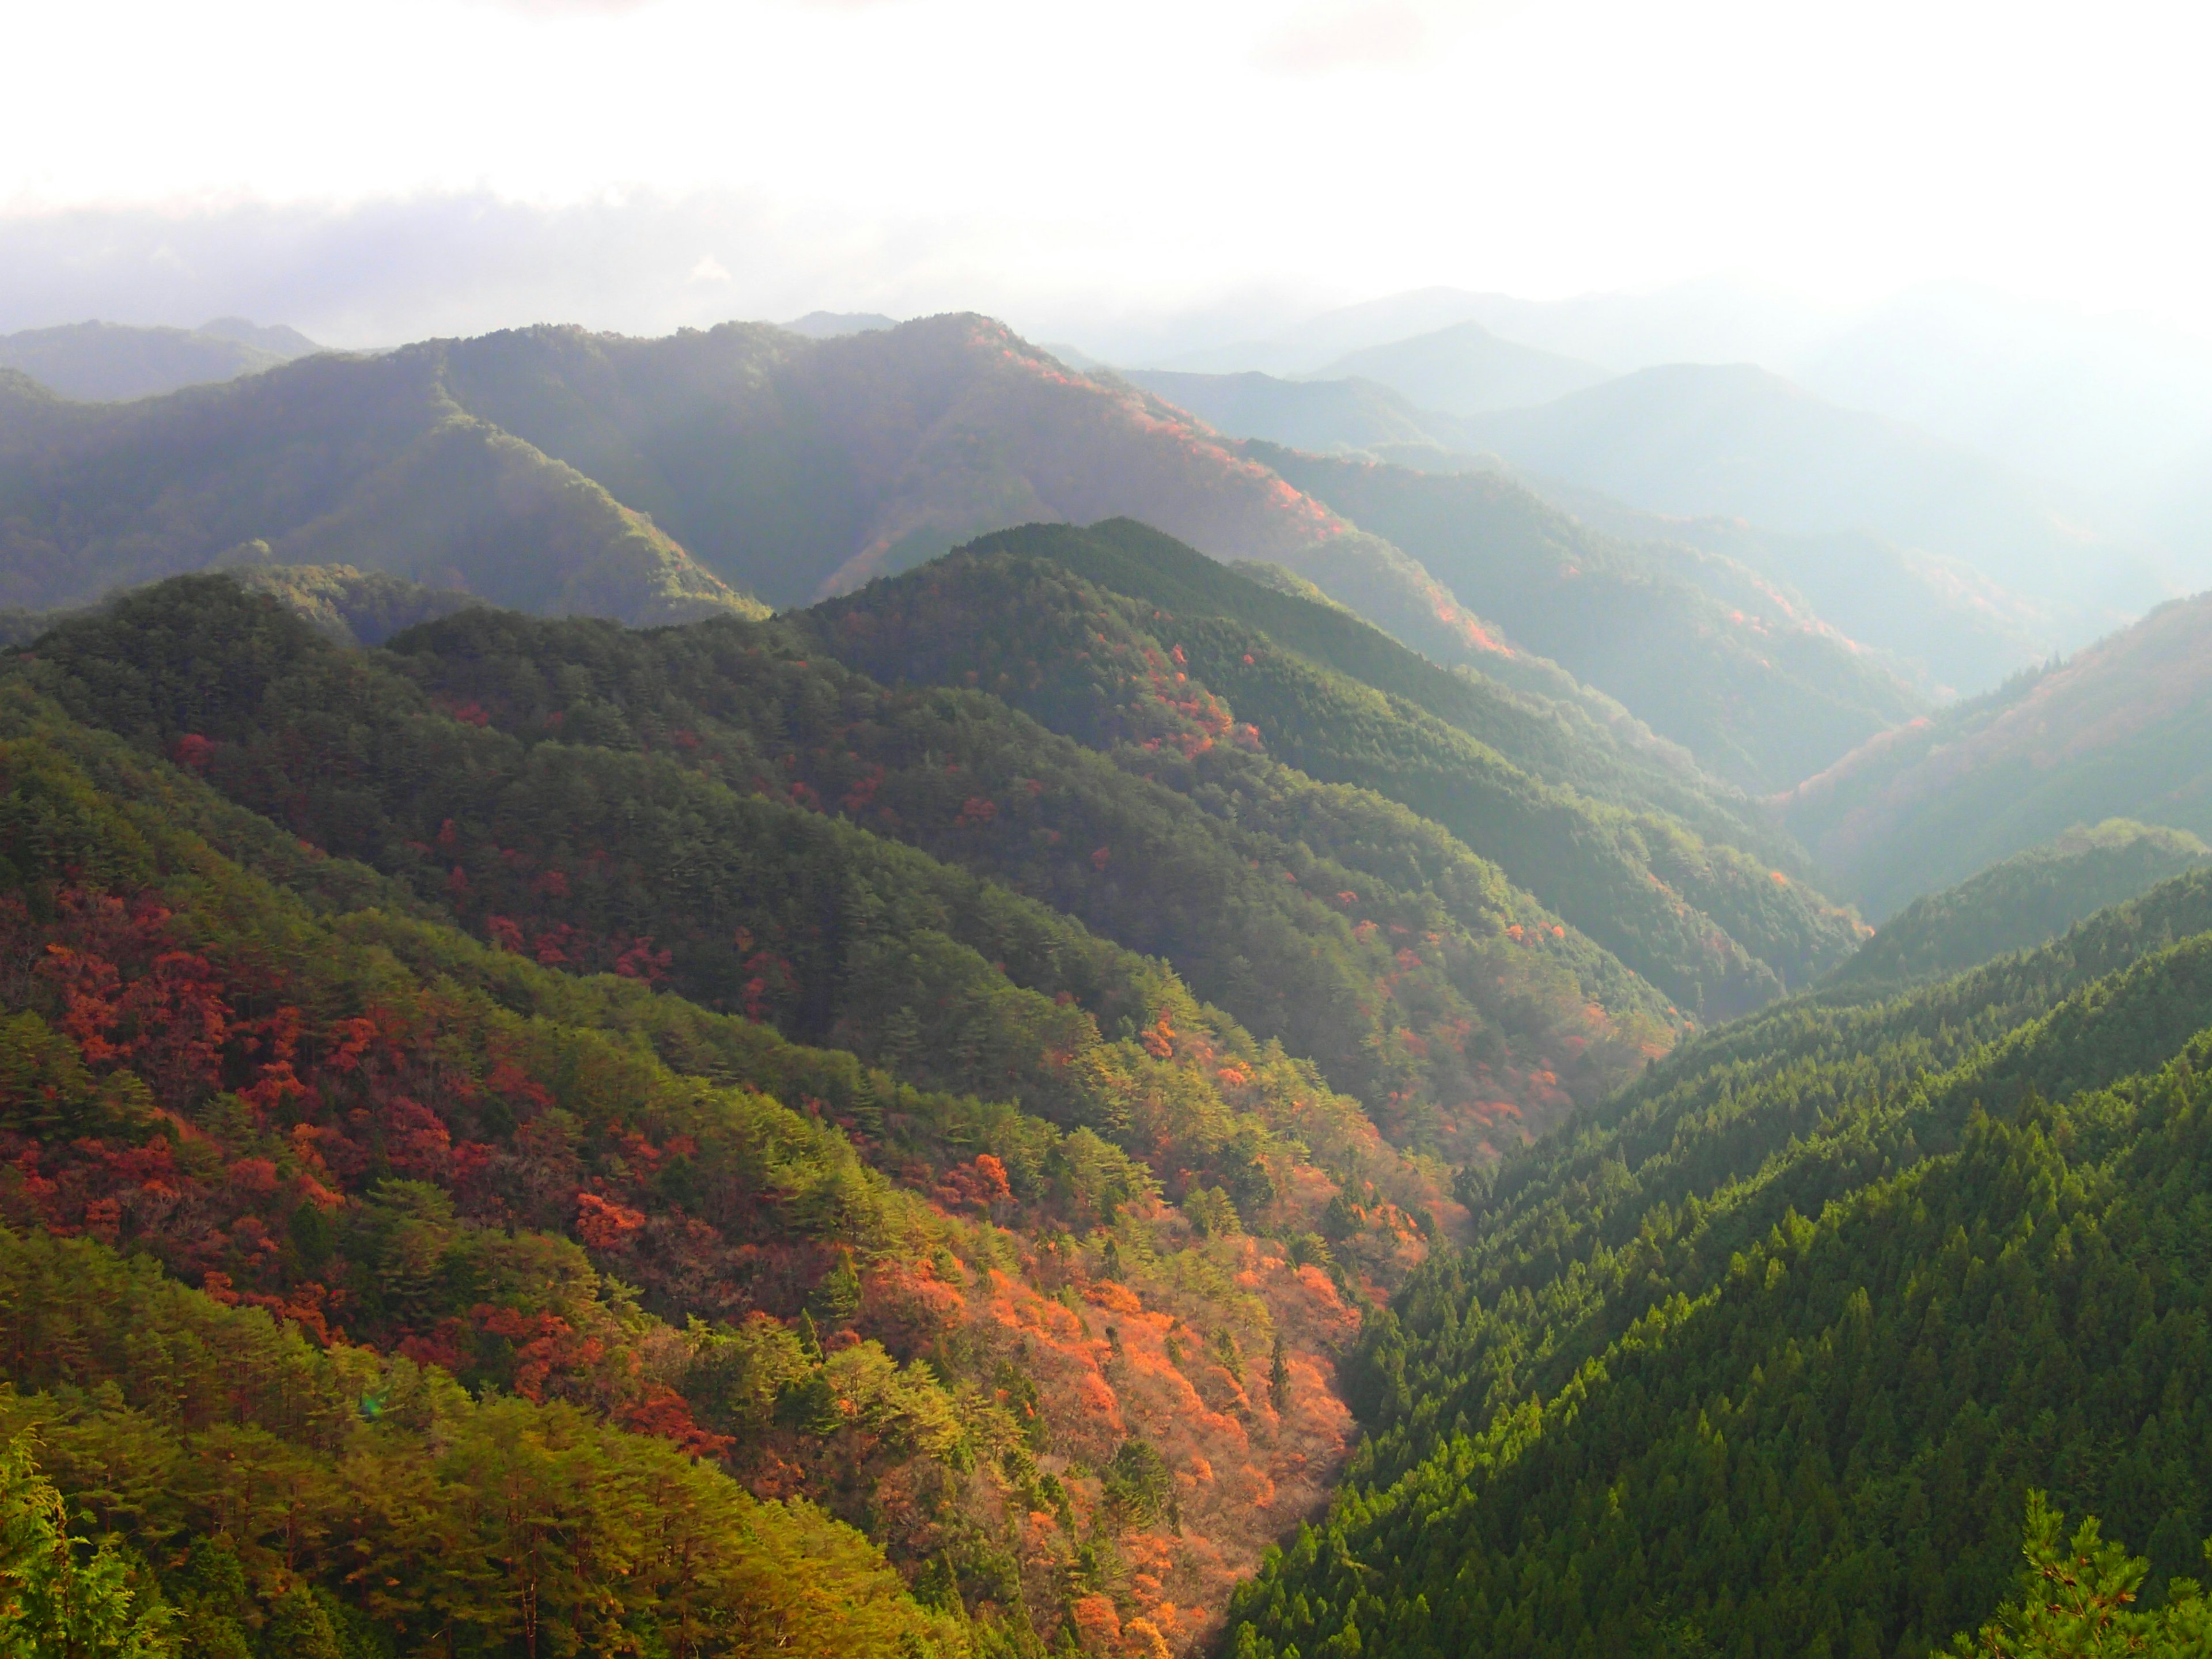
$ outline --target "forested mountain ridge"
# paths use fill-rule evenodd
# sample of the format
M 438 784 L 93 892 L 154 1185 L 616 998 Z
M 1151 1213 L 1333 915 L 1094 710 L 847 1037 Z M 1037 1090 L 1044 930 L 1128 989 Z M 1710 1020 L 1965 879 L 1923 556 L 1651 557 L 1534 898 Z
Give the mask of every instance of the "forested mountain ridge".
M 1347 518 L 1410 554 L 1452 592 L 1471 598 L 1514 644 L 1542 655 L 1622 702 L 1661 734 L 1688 747 L 1708 769 L 1747 788 L 1771 790 L 1819 770 L 1833 756 L 1919 713 L 1919 699 L 1895 676 L 1775 591 L 1759 604 L 1729 606 L 1628 544 L 1588 529 L 1508 476 L 1492 472 L 1425 473 L 1382 463 L 1314 456 L 1253 442 L 1243 448 Z
M 1231 443 L 1197 419 L 1111 375 L 1082 375 L 986 317 L 957 313 L 821 339 L 747 323 L 646 340 L 547 325 L 356 357 L 325 354 L 246 379 L 118 406 L 76 404 L 0 375 L 0 604 L 31 611 L 87 602 L 119 586 L 220 562 L 356 566 L 543 614 L 600 614 L 641 624 L 798 604 L 911 568 L 978 534 L 1033 521 L 1138 517 L 1215 558 L 1280 563 L 1445 665 L 1469 664 L 1558 701 L 1588 697 L 1555 657 L 1733 781 L 1768 790 L 1797 781 L 1916 705 L 1893 676 L 1772 603 L 1736 619 L 1673 577 L 1644 574 L 1615 633 L 1578 657 L 1495 613 L 1526 599 L 1527 573 L 1466 552 L 1498 528 L 1452 503 L 1437 554 L 1455 562 L 1448 576 L 1340 502 L 1317 498 L 1316 477 L 1288 473 L 1294 454 Z M 1644 668 L 1603 678 L 1615 658 Z M 1590 555 L 1589 577 L 1620 563 Z
M 29 610 L 88 601 L 117 587 L 228 560 L 302 565 L 348 563 L 471 591 L 496 604 L 657 621 L 763 609 L 703 568 L 645 519 L 571 468 L 459 408 L 446 391 L 434 350 L 420 349 L 380 358 L 313 357 L 250 379 L 114 406 L 67 403 L 18 377 L 0 380 L 0 599 Z
M 218 562 L 51 619 L 0 667 L 0 1330 L 6 1470 L 40 1465 L 111 1540 L 104 1560 L 209 1655 L 757 1650 L 783 1626 L 832 1651 L 989 1656 L 1510 1651 L 1931 1651 L 1996 1608 L 2030 1486 L 2147 1549 L 2154 1601 L 2195 1547 L 2203 1194 L 2197 1076 L 2212 1025 L 2212 886 L 2187 836 L 2110 823 L 1992 868 L 1866 938 L 1808 856 L 1747 793 L 1918 708 L 1901 682 L 1747 570 L 1744 606 L 1511 487 L 1230 445 L 1137 392 L 1079 376 L 985 319 L 959 317 L 817 341 L 752 326 L 649 343 L 551 329 L 304 364 L 118 410 L 0 386 L 0 514 L 33 576 L 64 546 L 148 570 Z M 1932 723 L 1968 745 L 2036 697 L 2086 794 L 2191 706 L 2185 627 L 2124 672 L 2048 675 Z M 964 529 L 1116 500 L 1165 503 L 1206 549 L 1127 518 Z M 1367 523 L 1389 514 L 1456 564 L 1449 585 Z M 792 608 L 771 616 L 728 578 L 776 559 Z M 230 1344 L 252 1386 L 223 1404 L 198 1356 Z M 1265 1558 L 1350 1469 L 1326 1522 Z
M 1879 918 L 1925 892 L 2055 836 L 2087 818 L 2123 817 L 2202 835 L 2212 831 L 2212 751 L 2209 751 L 2203 700 L 2212 685 L 2211 596 L 2174 601 L 2065 659 L 2016 677 L 1999 690 L 1884 733 L 1774 799 L 1784 823 L 1808 846 L 1839 888 Z
M 670 795 L 724 823 L 696 774 L 585 742 L 544 744 L 553 795 L 510 795 L 495 848 L 477 842 L 484 788 L 520 745 L 472 710 L 439 714 L 420 690 L 221 579 L 198 579 L 82 618 L 20 660 L 4 699 L 5 853 L 13 873 L 6 1215 L 18 1230 L 88 1236 L 158 1261 L 211 1298 L 269 1310 L 338 1352 L 339 1334 L 417 1365 L 434 1403 L 437 1370 L 561 1411 L 509 1413 L 466 1479 L 410 1499 L 437 1527 L 462 1524 L 478 1481 L 524 1480 L 518 1447 L 544 1448 L 527 1480 L 592 1481 L 599 1424 L 661 1437 L 793 1507 L 790 1550 L 824 1554 L 822 1583 L 777 1566 L 792 1590 L 882 1604 L 866 1629 L 817 1619 L 805 1633 L 830 1650 L 1036 1652 L 1045 1634 L 1188 1645 L 1217 1620 L 1226 1584 L 1285 1521 L 1321 1497 L 1344 1442 L 1327 1355 L 1351 1336 L 1360 1297 L 1395 1281 L 1452 1207 L 1308 1068 L 1196 1003 L 1170 975 L 1035 907 L 891 846 L 870 854 L 797 803 L 760 804 L 769 838 L 830 853 L 813 872 L 877 906 L 844 977 L 809 981 L 817 995 L 894 998 L 839 1031 L 872 1039 L 888 1071 L 672 994 L 678 981 L 787 1012 L 769 950 L 716 978 L 685 941 L 591 932 L 613 893 L 627 920 L 673 917 L 696 889 L 653 898 L 591 838 L 619 821 L 649 857 L 651 806 Z M 453 1584 L 422 1553 L 377 1593 L 359 1575 L 363 1469 L 326 1434 L 280 1468 L 313 1495 L 266 1511 L 223 1511 L 185 1478 L 166 1505 L 101 1510 L 146 1557 L 145 1574 L 211 1641 L 228 1619 L 261 1651 L 283 1651 L 290 1585 L 342 1627 L 349 1607 L 382 1632 L 490 1652 L 534 1617 L 673 1644 L 685 1602 L 653 1575 L 606 1599 L 644 1514 L 611 1484 L 606 1556 L 544 1595 L 497 1573 Z M 88 1367 L 64 1341 L 58 1370 L 10 1364 L 65 1491 L 112 1491 L 148 1389 L 167 1386 L 125 1354 Z M 163 1419 L 163 1469 L 224 1456 L 222 1433 L 292 1433 L 249 1401 L 221 1431 L 201 1414 Z M 428 827 L 429 880 L 372 793 L 378 757 L 409 765 L 413 810 L 460 816 Z M 428 1429 L 404 1364 L 391 1388 L 360 1375 L 363 1419 Z M 811 1619 L 747 1589 L 748 1558 L 714 1567 L 728 1619 Z M 352 863 L 289 826 L 327 808 L 396 876 Z M 248 797 L 297 748 L 321 758 L 282 785 L 280 828 L 209 787 Z M 84 728 L 31 692 L 28 679 L 112 714 L 140 747 Z M 906 1575 L 917 1604 L 854 1535 L 811 1517 L 802 1499 L 867 1528 Z M 1089 1008 L 1026 988 L 1043 976 L 1128 1021 L 1103 1038 Z M 520 871 L 514 914 L 487 917 L 471 892 Z M 726 1519 L 744 1494 L 711 1480 L 690 1498 Z M 254 724 L 288 708 L 299 718 L 258 748 Z M 908 1081 L 951 1074 L 989 1085 L 973 1094 Z M 548 832 L 576 835 L 575 856 L 546 859 Z M 214 1318 L 188 1297 L 162 1320 Z M 774 1504 L 754 1529 L 780 1550 Z M 599 792 L 549 820 L 539 805 Z
M 1948 976 L 2011 951 L 2039 945 L 2101 908 L 2129 899 L 2212 856 L 2212 848 L 2185 832 L 2112 819 L 2091 828 L 2072 830 L 2053 842 L 1996 863 L 1952 889 L 1917 900 L 1886 925 L 1827 981 L 1832 986 L 1877 987 Z
M 882 672 L 991 684 L 1047 724 L 1094 739 L 1139 736 L 1159 757 L 1140 762 L 1196 795 L 1224 788 L 1265 796 L 1267 786 L 1237 781 L 1256 763 L 1201 729 L 1174 740 L 1120 726 L 1129 705 L 1148 718 L 1182 700 L 1226 698 L 1230 737 L 1237 713 L 1257 721 L 1250 739 L 1309 775 L 1373 790 L 1438 823 L 1677 1000 L 1727 1011 L 1765 1001 L 1788 982 L 1808 982 L 1856 942 L 1856 923 L 1778 872 L 1723 844 L 1709 844 L 1656 813 L 1630 816 L 1534 779 L 1459 726 L 1317 663 L 1227 617 L 1176 618 L 1139 602 L 1113 606 L 1039 562 L 1068 558 L 1136 588 L 1190 574 L 1188 554 L 1134 526 L 1081 532 L 1042 527 L 984 540 L 951 560 L 809 612 L 826 649 Z M 1329 613 L 1290 599 L 1297 622 L 1333 632 Z M 1246 607 L 1278 609 L 1277 595 L 1252 593 Z
M 1468 1192 L 1477 1210 L 1475 1243 L 1432 1261 L 1366 1329 L 1351 1375 L 1369 1434 L 1331 1516 L 1238 1596 L 1237 1653 L 1362 1651 L 1653 1652 L 1737 1649 L 1928 1654 L 1987 1620 L 2009 1581 L 2025 1486 L 2153 1545 L 2154 1586 L 2198 1560 L 2187 1378 L 2202 1362 L 2197 1278 L 2183 1266 L 2208 1180 L 2196 1081 L 2212 1018 L 2212 884 L 2199 871 L 2089 920 L 2052 944 L 1893 1000 L 1799 999 L 1681 1048 L 1614 1101 Z
M 1157 966 L 1113 949 L 1082 924 L 1175 960 L 1202 990 L 1313 1058 L 1405 1139 L 1423 1145 L 1434 1116 L 1547 1115 L 1569 1098 L 1592 1098 L 1667 1032 L 1656 996 L 1459 848 L 1421 872 L 1433 830 L 1340 792 L 1332 812 L 1238 825 L 1034 726 L 979 690 L 892 695 L 805 653 L 778 629 L 704 629 L 635 638 L 603 624 L 550 628 L 471 612 L 399 638 L 390 653 L 349 659 L 215 587 L 183 587 L 50 635 L 29 671 L 76 710 L 163 748 L 195 736 L 210 779 L 318 842 L 386 867 L 486 933 L 511 927 L 538 951 L 605 969 L 651 934 L 678 988 L 933 1077 L 1101 1127 L 1120 1107 L 1044 1059 L 1075 1038 L 1054 1029 L 1086 1018 L 1127 1039 L 1204 1020 Z M 1024 1035 L 994 1034 L 964 1069 L 901 1024 L 991 963 L 1000 964 L 963 994 L 1015 1018 Z M 1371 849 L 1408 843 L 1414 867 L 1346 871 L 1332 857 L 1365 826 Z M 884 925 L 948 937 L 920 957 L 884 956 L 869 942 Z M 190 669 L 217 641 L 240 669 L 232 686 L 213 695 Z M 1024 1004 L 1003 973 L 1038 997 L 1075 1006 Z

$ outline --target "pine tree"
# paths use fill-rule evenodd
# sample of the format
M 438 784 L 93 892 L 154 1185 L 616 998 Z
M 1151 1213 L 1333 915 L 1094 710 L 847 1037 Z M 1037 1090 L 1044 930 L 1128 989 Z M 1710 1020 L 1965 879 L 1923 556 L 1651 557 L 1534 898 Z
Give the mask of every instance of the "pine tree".
M 1278 1333 L 1273 1338 L 1270 1364 L 1268 1385 L 1271 1402 L 1279 1415 L 1286 1409 L 1289 1399 L 1291 1378 L 1284 1344 Z

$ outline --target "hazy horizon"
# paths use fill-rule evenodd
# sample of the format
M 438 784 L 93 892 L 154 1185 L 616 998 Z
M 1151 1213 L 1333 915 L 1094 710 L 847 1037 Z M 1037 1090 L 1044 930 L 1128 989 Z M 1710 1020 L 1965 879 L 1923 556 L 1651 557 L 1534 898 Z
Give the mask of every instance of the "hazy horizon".
M 1334 0 L 1042 15 L 994 0 L 446 0 L 301 12 L 253 0 L 227 9 L 217 27 L 135 0 L 112 0 L 20 21 L 25 58 L 74 66 L 25 85 L 0 115 L 0 331 L 99 318 L 186 325 L 224 312 L 290 323 L 342 347 L 553 319 L 635 332 L 814 310 L 988 311 L 1033 336 L 1158 357 L 1274 330 L 1328 308 L 1437 286 L 1540 300 L 1664 288 L 1714 275 L 1841 313 L 1927 283 L 1973 283 L 2089 318 L 2123 313 L 2212 338 L 2203 225 L 2182 211 L 2209 118 L 2185 84 L 2197 19 L 2175 7 L 2112 10 L 2093 27 L 1990 5 L 1789 10 L 1712 3 L 1656 15 L 1615 0 Z

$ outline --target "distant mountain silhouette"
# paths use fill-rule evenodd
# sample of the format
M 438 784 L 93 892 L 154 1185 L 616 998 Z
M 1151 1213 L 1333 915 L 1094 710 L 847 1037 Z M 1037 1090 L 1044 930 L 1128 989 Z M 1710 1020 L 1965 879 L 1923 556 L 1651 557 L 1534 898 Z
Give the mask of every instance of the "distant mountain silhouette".
M 99 401 L 130 399 L 257 373 L 323 349 L 287 325 L 263 327 L 237 318 L 224 318 L 192 330 L 167 327 L 138 327 L 97 321 L 27 331 L 0 337 L 0 368 L 17 369 L 67 398 Z
M 811 338 L 823 339 L 896 327 L 898 320 L 878 313 L 837 313 L 817 310 L 781 325 L 787 331 Z
M 1260 438 L 1310 450 L 1365 449 L 1394 445 L 1437 446 L 1450 423 L 1438 421 L 1386 385 L 1366 379 L 1285 380 L 1255 372 L 1217 375 L 1162 370 L 1130 370 L 1121 377 L 1193 414 L 1229 437 Z
M 1958 557 L 2012 589 L 2069 609 L 2058 620 L 2066 643 L 2082 641 L 2172 592 L 2156 560 L 2086 525 L 2046 491 L 1981 454 L 1893 421 L 1831 404 L 1771 373 L 1749 365 L 1674 365 L 1643 370 L 1534 408 L 1471 417 L 1461 424 L 1468 446 L 1493 450 L 1517 466 L 1603 491 L 1637 506 L 1670 514 L 1740 516 L 1779 530 L 1810 533 L 1856 529 L 1875 532 L 1909 546 Z
M 1468 416 L 1543 403 L 1611 378 L 1607 370 L 1576 359 L 1519 344 L 1495 335 L 1478 323 L 1464 322 L 1427 334 L 1351 353 L 1315 372 L 1316 380 L 1357 377 L 1381 383 L 1418 407 L 1455 416 Z

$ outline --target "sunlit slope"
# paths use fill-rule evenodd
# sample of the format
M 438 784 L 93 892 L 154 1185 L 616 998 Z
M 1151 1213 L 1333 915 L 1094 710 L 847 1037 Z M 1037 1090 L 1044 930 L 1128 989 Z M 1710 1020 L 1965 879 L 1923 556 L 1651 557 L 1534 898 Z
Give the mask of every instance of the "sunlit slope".
M 1731 605 L 1629 544 L 1591 530 L 1507 476 L 1492 472 L 1425 473 L 1386 464 L 1322 458 L 1255 444 L 1246 448 L 1350 520 L 1412 555 L 1462 604 L 1497 623 L 1512 645 L 1541 654 L 1625 705 L 1660 733 L 1687 746 L 1708 769 L 1746 787 L 1772 789 L 1811 774 L 1866 738 L 1917 711 L 1920 700 L 1893 674 L 1780 592 L 1746 592 Z
M 2055 667 L 1879 738 L 1777 799 L 1785 824 L 1809 847 L 1837 885 L 1877 916 L 2074 827 L 2117 817 L 2212 834 L 2212 722 L 2205 718 L 2212 682 L 2212 597 L 2172 603 Z

